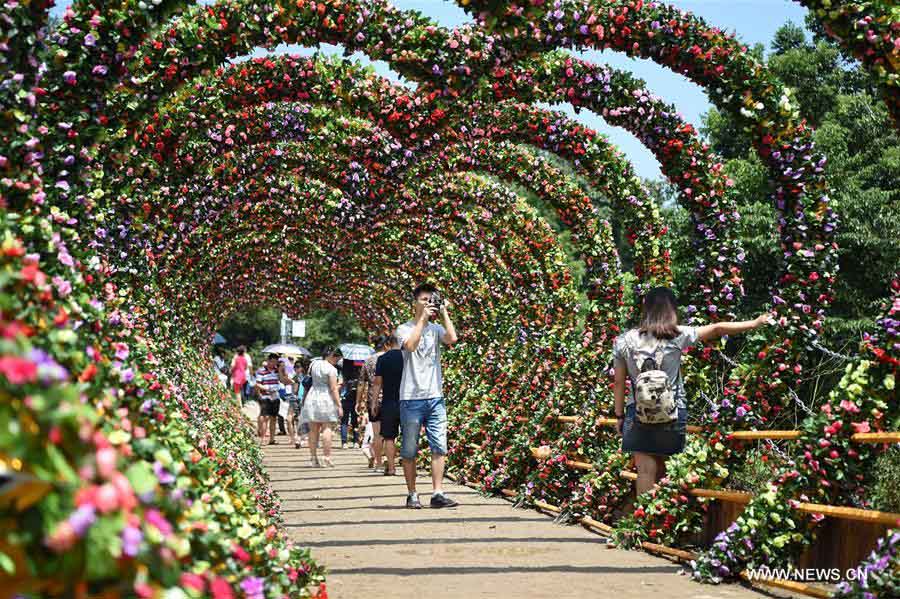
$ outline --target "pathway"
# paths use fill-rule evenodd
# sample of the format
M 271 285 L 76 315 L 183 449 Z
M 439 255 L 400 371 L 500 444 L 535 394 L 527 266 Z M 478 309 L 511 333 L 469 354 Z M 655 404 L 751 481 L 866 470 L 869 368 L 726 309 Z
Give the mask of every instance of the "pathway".
M 335 450 L 335 469 L 310 469 L 307 449 L 296 450 L 281 437 L 279 446 L 267 447 L 265 462 L 275 488 L 281 497 L 287 529 L 296 541 L 312 548 L 314 559 L 330 568 L 327 583 L 331 599 L 422 597 L 437 599 L 518 597 L 523 598 L 570 598 L 611 596 L 620 599 L 644 598 L 659 594 L 668 599 L 760 599 L 766 595 L 738 585 L 702 586 L 679 574 L 680 566 L 645 553 L 606 548 L 604 540 L 578 526 L 558 526 L 548 517 L 531 510 L 513 509 L 510 503 L 498 498 L 484 497 L 469 488 L 447 483 L 446 491 L 463 504 L 455 509 L 410 511 L 404 508 L 405 492 L 402 476 L 390 478 L 368 471 L 360 450 Z M 430 494 L 430 480 L 420 476 L 419 489 L 425 504 Z

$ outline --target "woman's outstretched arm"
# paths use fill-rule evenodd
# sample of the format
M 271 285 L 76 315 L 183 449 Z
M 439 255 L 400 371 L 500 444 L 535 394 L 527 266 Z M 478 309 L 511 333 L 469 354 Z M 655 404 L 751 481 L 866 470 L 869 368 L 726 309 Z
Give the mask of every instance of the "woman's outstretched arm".
M 767 312 L 752 320 L 735 322 L 720 322 L 699 327 L 697 332 L 699 341 L 703 342 L 720 338 L 727 335 L 733 335 L 746 332 L 774 322 L 773 315 Z

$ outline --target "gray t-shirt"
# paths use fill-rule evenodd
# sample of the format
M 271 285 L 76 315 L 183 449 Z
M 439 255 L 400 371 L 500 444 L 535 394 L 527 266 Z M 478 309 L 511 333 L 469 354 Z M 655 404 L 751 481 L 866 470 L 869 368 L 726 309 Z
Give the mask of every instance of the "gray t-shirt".
M 423 330 L 419 344 L 414 352 L 402 351 L 403 359 L 403 371 L 400 389 L 400 401 L 437 398 L 443 396 L 442 387 L 442 373 L 440 359 L 440 350 L 446 330 L 443 326 L 433 323 L 428 323 Z M 409 337 L 415 325 L 412 320 L 397 327 L 396 336 L 402 346 Z
M 681 357 L 684 350 L 697 342 L 697 327 L 679 326 L 680 335 L 670 340 L 658 340 L 648 334 L 641 334 L 638 329 L 632 329 L 617 338 L 613 347 L 614 360 L 626 362 L 629 377 L 632 383 L 630 392 L 626 399 L 626 405 L 634 404 L 634 381 L 640 372 L 637 364 L 636 357 L 643 357 L 651 360 L 655 359 L 654 353 L 658 345 L 662 356 L 662 370 L 667 374 L 674 390 L 676 402 L 679 408 L 686 408 L 686 395 L 680 371 Z

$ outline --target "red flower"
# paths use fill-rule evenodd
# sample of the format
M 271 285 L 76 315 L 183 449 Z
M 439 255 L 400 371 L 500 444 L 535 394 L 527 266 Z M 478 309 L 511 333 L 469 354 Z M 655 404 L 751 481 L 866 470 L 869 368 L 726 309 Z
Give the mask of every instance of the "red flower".
M 232 555 L 237 559 L 242 562 L 247 563 L 250 561 L 251 557 L 248 552 L 239 545 L 235 544 L 232 549 Z
M 0 358 L 0 374 L 3 374 L 13 385 L 20 385 L 25 383 L 34 382 L 37 378 L 37 365 L 33 362 L 29 360 L 15 356 L 4 356 Z
M 216 578 L 210 582 L 210 591 L 213 599 L 234 599 L 234 596 L 232 588 L 225 578 Z
M 91 363 L 86 367 L 79 376 L 79 382 L 86 382 L 91 380 L 95 376 L 97 372 L 97 368 L 95 364 Z

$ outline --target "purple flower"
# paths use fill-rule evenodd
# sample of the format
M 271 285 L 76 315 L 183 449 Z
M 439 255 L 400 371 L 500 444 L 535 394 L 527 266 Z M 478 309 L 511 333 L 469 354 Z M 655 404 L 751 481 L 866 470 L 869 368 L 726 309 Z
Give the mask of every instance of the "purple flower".
M 68 371 L 53 359 L 48 353 L 41 349 L 36 348 L 29 351 L 29 359 L 37 364 L 38 370 L 38 377 L 41 382 L 46 385 L 56 382 L 67 380 L 69 375 Z
M 67 84 L 71 85 L 75 85 L 77 82 L 77 76 L 75 72 L 70 70 L 71 71 L 66 71 L 63 75 L 63 79 Z
M 83 505 L 69 516 L 68 521 L 72 527 L 76 535 L 80 538 L 84 536 L 91 525 L 95 522 L 96 518 L 95 507 L 88 505 Z
M 263 599 L 264 585 L 263 579 L 258 577 L 249 577 L 241 582 L 241 589 L 245 592 L 249 599 Z
M 122 547 L 123 554 L 131 557 L 135 557 L 139 550 L 143 537 L 142 532 L 137 528 L 130 526 L 126 526 L 123 530 L 121 535 L 123 544 Z
M 161 484 L 170 484 L 175 482 L 175 476 L 167 470 L 162 465 L 158 460 L 153 463 L 153 469 L 156 476 Z
M 96 39 L 94 35 L 89 33 L 85 36 L 84 41 L 84 45 L 88 47 L 94 47 L 96 44 Z

